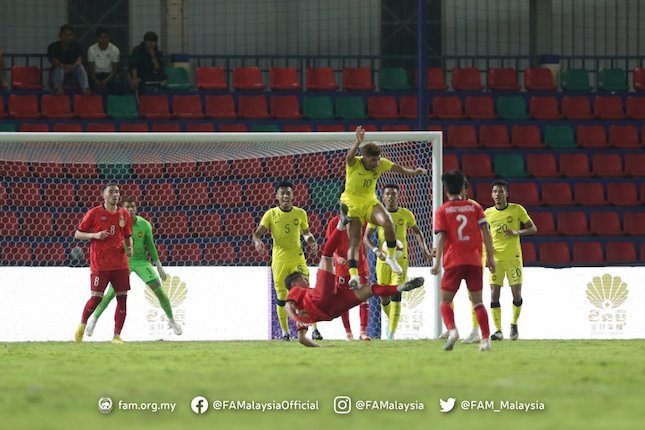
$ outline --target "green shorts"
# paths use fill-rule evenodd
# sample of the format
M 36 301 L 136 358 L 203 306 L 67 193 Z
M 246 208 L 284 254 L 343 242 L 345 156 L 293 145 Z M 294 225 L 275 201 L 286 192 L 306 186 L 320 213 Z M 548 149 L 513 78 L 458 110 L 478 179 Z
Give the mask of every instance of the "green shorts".
M 138 277 L 148 285 L 155 282 L 161 282 L 158 274 L 151 263 L 147 261 L 142 261 L 140 262 L 131 262 L 129 266 L 130 268 L 130 272 L 136 273 Z

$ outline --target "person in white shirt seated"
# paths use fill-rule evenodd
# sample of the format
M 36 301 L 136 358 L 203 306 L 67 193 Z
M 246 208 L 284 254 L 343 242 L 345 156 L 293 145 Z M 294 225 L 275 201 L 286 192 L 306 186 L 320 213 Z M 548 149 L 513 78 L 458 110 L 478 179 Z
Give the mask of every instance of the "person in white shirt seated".
M 104 27 L 99 27 L 96 32 L 97 42 L 88 48 L 87 59 L 89 66 L 90 83 L 93 90 L 114 92 L 120 88 L 118 76 L 118 68 L 120 57 L 120 49 L 110 42 L 110 34 L 108 29 Z

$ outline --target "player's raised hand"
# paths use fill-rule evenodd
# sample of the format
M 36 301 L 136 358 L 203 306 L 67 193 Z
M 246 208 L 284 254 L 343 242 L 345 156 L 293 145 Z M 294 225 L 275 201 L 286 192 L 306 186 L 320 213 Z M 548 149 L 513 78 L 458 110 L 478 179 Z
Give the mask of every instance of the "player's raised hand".
M 359 143 L 359 144 L 363 142 L 365 134 L 365 131 L 362 126 L 360 126 L 360 125 L 356 127 L 356 132 L 355 130 L 357 142 Z
M 434 275 L 438 275 L 439 273 L 440 267 L 438 263 L 434 263 L 436 264 L 432 267 L 431 272 Z
M 125 246 L 125 252 L 128 257 L 132 257 L 133 255 L 133 247 L 129 246 Z
M 424 175 L 426 175 L 428 172 L 428 170 L 424 168 L 418 167 L 414 170 L 415 176 Z
M 315 240 L 308 242 L 308 247 L 310 255 L 314 256 L 318 255 L 318 245 Z
M 106 230 L 104 230 L 93 234 L 93 238 L 97 240 L 102 240 L 108 237 L 109 236 L 109 232 Z
M 433 252 L 426 248 L 423 251 L 423 253 L 425 257 L 427 262 L 432 265 L 433 261 L 433 256 L 434 258 Z
M 261 240 L 257 239 L 254 240 L 254 245 L 256 250 L 260 255 L 265 256 L 266 254 L 266 249 L 265 245 Z

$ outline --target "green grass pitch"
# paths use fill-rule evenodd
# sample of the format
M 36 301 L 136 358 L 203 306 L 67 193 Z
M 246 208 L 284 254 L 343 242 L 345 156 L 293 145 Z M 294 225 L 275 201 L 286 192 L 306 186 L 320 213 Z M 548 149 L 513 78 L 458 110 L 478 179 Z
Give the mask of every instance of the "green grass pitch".
M 493 343 L 493 351 L 479 354 L 476 346 L 457 345 L 452 353 L 443 352 L 439 341 L 322 342 L 326 348 L 308 349 L 296 343 L 269 342 L 154 342 L 113 345 L 109 343 L 0 343 L 0 427 L 8 429 L 283 429 L 538 429 L 641 429 L 645 418 L 645 345 L 643 341 L 506 341 Z M 201 416 L 191 412 L 190 400 L 197 395 L 204 395 L 211 403 L 216 400 L 278 401 L 299 399 L 319 402 L 320 411 L 216 411 L 211 408 Z M 354 410 L 345 416 L 333 413 L 333 398 L 341 395 L 351 396 L 353 400 L 386 400 L 402 402 L 422 402 L 425 409 L 407 412 L 387 410 Z M 545 411 L 519 411 L 461 410 L 462 400 L 544 402 Z M 117 410 L 118 399 L 129 402 L 177 402 L 175 412 L 128 411 Z M 109 414 L 98 413 L 98 398 L 108 395 L 113 399 L 116 408 Z M 456 407 L 449 413 L 439 412 L 439 399 L 456 398 Z

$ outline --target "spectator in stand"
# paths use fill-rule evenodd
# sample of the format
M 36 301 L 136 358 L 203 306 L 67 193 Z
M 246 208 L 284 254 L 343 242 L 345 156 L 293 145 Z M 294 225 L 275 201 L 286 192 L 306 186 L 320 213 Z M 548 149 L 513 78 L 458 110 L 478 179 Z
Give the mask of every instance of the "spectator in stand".
M 167 79 L 165 75 L 163 64 L 163 55 L 158 46 L 158 35 L 151 31 L 145 33 L 143 40 L 140 44 L 133 49 L 131 57 L 130 74 L 130 82 L 132 91 L 145 92 L 145 86 L 155 86 L 159 87 L 164 85 Z
M 97 42 L 88 48 L 87 57 L 90 81 L 93 90 L 104 90 L 115 91 L 118 87 L 118 67 L 120 56 L 119 48 L 110 42 L 110 34 L 108 29 L 104 27 L 99 27 L 96 32 Z
M 66 75 L 73 74 L 81 89 L 84 95 L 90 94 L 87 74 L 82 62 L 81 50 L 79 45 L 74 40 L 74 30 L 72 26 L 67 23 L 60 27 L 59 40 L 50 44 L 48 48 L 48 57 L 52 67 L 52 89 L 59 94 L 64 94 L 63 85 Z

